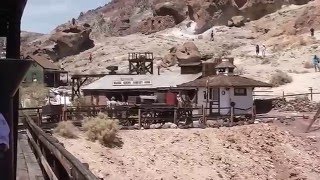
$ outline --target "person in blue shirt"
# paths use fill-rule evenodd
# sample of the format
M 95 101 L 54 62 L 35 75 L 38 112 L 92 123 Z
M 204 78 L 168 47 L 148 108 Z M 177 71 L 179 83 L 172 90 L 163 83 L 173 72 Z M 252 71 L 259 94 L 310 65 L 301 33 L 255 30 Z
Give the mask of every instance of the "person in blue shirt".
M 9 136 L 10 130 L 6 120 L 2 114 L 1 112 L 0 115 L 0 152 L 3 152 L 9 149 Z
M 320 59 L 316 56 L 318 55 L 314 55 L 313 61 L 314 69 L 315 67 L 315 72 L 317 72 L 317 69 L 320 73 L 320 69 L 319 65 Z

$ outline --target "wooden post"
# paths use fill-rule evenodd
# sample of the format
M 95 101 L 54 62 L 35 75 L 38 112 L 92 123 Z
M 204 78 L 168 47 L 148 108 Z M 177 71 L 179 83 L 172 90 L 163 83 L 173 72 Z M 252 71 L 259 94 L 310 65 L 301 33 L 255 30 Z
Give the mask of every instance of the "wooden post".
M 36 124 L 40 127 L 41 127 L 42 121 L 42 116 L 40 112 L 40 109 L 37 109 L 38 119 L 38 123 Z
M 202 104 L 202 114 L 203 118 L 202 116 L 203 120 L 203 123 L 206 124 L 206 110 Z
M 139 107 L 138 112 L 138 118 L 139 128 L 140 130 L 142 126 L 141 125 L 141 109 Z
M 178 125 L 177 116 L 177 108 L 174 108 L 174 124 Z
M 283 90 L 283 101 L 285 98 L 285 92 Z
M 253 105 L 252 110 L 252 120 L 255 121 L 256 117 L 256 107 L 257 106 Z
M 309 86 L 310 96 L 311 101 L 313 101 L 313 89 L 314 88 L 310 87 Z
M 230 118 L 231 122 L 230 120 L 230 126 L 233 126 L 234 118 L 234 108 L 235 107 L 231 106 L 231 120 Z

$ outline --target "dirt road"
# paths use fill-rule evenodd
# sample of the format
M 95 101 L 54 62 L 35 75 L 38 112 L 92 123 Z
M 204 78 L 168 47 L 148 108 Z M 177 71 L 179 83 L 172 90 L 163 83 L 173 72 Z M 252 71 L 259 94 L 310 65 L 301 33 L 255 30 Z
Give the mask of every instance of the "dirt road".
M 86 141 L 83 135 L 78 139 L 66 139 L 58 137 L 64 144 L 67 149 L 82 161 L 90 164 L 90 169 L 98 176 L 116 180 L 125 179 L 195 179 L 200 180 L 215 179 L 232 179 L 236 180 L 247 179 L 305 179 L 316 180 L 320 179 L 320 152 L 313 146 L 318 143 L 313 140 L 296 136 L 296 137 L 289 133 L 272 124 L 257 124 L 255 125 L 219 129 L 159 130 L 121 131 L 120 135 L 124 144 L 121 148 L 106 148 L 97 143 Z

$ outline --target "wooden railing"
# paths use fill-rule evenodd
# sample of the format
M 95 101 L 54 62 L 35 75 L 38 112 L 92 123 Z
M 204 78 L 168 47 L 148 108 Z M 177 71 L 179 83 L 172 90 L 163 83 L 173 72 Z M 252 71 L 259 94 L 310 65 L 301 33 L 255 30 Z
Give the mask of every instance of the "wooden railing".
M 27 114 L 23 114 L 24 116 L 24 122 L 27 129 L 27 133 L 29 141 L 45 173 L 50 180 L 98 180 L 98 178 L 89 170 L 87 165 L 83 164 L 69 152 L 55 138 L 50 135 L 45 133 L 42 129 L 35 124 L 31 117 Z

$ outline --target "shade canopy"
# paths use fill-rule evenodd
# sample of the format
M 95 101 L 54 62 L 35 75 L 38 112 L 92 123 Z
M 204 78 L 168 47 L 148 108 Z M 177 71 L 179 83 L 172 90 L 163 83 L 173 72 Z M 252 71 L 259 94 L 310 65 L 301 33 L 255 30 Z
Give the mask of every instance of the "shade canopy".
M 0 60 L 0 82 L 1 86 L 0 90 L 0 94 L 4 94 L 13 97 L 17 91 L 21 82 L 23 81 L 24 77 L 30 66 L 32 62 L 33 61 L 27 60 L 6 59 L 2 59 L 4 60 Z

